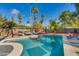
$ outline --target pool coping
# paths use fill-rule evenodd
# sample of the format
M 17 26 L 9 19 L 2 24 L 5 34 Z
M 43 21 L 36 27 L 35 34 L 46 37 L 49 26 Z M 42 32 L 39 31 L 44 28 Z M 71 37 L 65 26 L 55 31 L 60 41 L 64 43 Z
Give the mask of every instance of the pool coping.
M 3 43 L 9 41 L 21 40 L 32 38 L 37 38 L 39 36 L 37 35 L 33 35 L 29 36 L 24 36 L 16 38 L 5 38 L 4 40 L 0 41 L 1 42 Z

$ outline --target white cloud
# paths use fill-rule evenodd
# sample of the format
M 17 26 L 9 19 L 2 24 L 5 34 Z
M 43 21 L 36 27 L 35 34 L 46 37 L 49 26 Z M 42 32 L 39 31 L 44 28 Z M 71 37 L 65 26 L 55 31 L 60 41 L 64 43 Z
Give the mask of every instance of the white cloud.
M 20 13 L 20 11 L 16 9 L 12 9 L 11 14 L 18 15 L 16 14 Z

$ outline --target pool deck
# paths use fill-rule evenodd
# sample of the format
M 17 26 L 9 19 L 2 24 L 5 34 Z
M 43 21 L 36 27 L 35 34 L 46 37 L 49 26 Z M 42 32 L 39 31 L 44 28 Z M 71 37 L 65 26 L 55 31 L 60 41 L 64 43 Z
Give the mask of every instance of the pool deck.
M 65 56 L 79 56 L 77 53 L 79 53 L 79 48 L 66 44 L 64 44 L 64 52 Z
M 64 52 L 65 56 L 79 56 L 79 40 L 75 39 L 77 40 L 69 39 L 65 39 L 64 42 L 64 46 L 63 44 L 64 48 Z

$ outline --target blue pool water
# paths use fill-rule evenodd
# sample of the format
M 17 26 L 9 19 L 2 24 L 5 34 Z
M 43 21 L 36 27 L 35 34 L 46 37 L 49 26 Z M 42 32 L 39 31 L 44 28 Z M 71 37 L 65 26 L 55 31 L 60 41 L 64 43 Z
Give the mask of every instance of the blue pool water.
M 23 46 L 23 51 L 22 55 L 25 56 L 64 56 L 63 45 L 63 36 L 61 35 L 44 35 L 40 36 L 37 38 L 26 39 L 14 41 L 11 42 L 17 42 L 22 44 Z

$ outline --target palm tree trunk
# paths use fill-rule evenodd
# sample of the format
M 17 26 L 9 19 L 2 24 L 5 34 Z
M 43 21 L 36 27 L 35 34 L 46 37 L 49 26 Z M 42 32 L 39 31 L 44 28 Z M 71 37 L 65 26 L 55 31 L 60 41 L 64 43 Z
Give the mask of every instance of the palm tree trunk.
M 13 34 L 13 30 L 11 28 L 11 32 L 12 38 L 14 35 Z
M 7 37 L 9 34 L 9 29 L 7 29 Z
M 4 31 L 4 27 L 3 29 L 2 27 L 1 34 L 4 34 L 2 32 Z
M 64 33 L 66 31 L 65 28 L 65 21 L 64 24 Z

